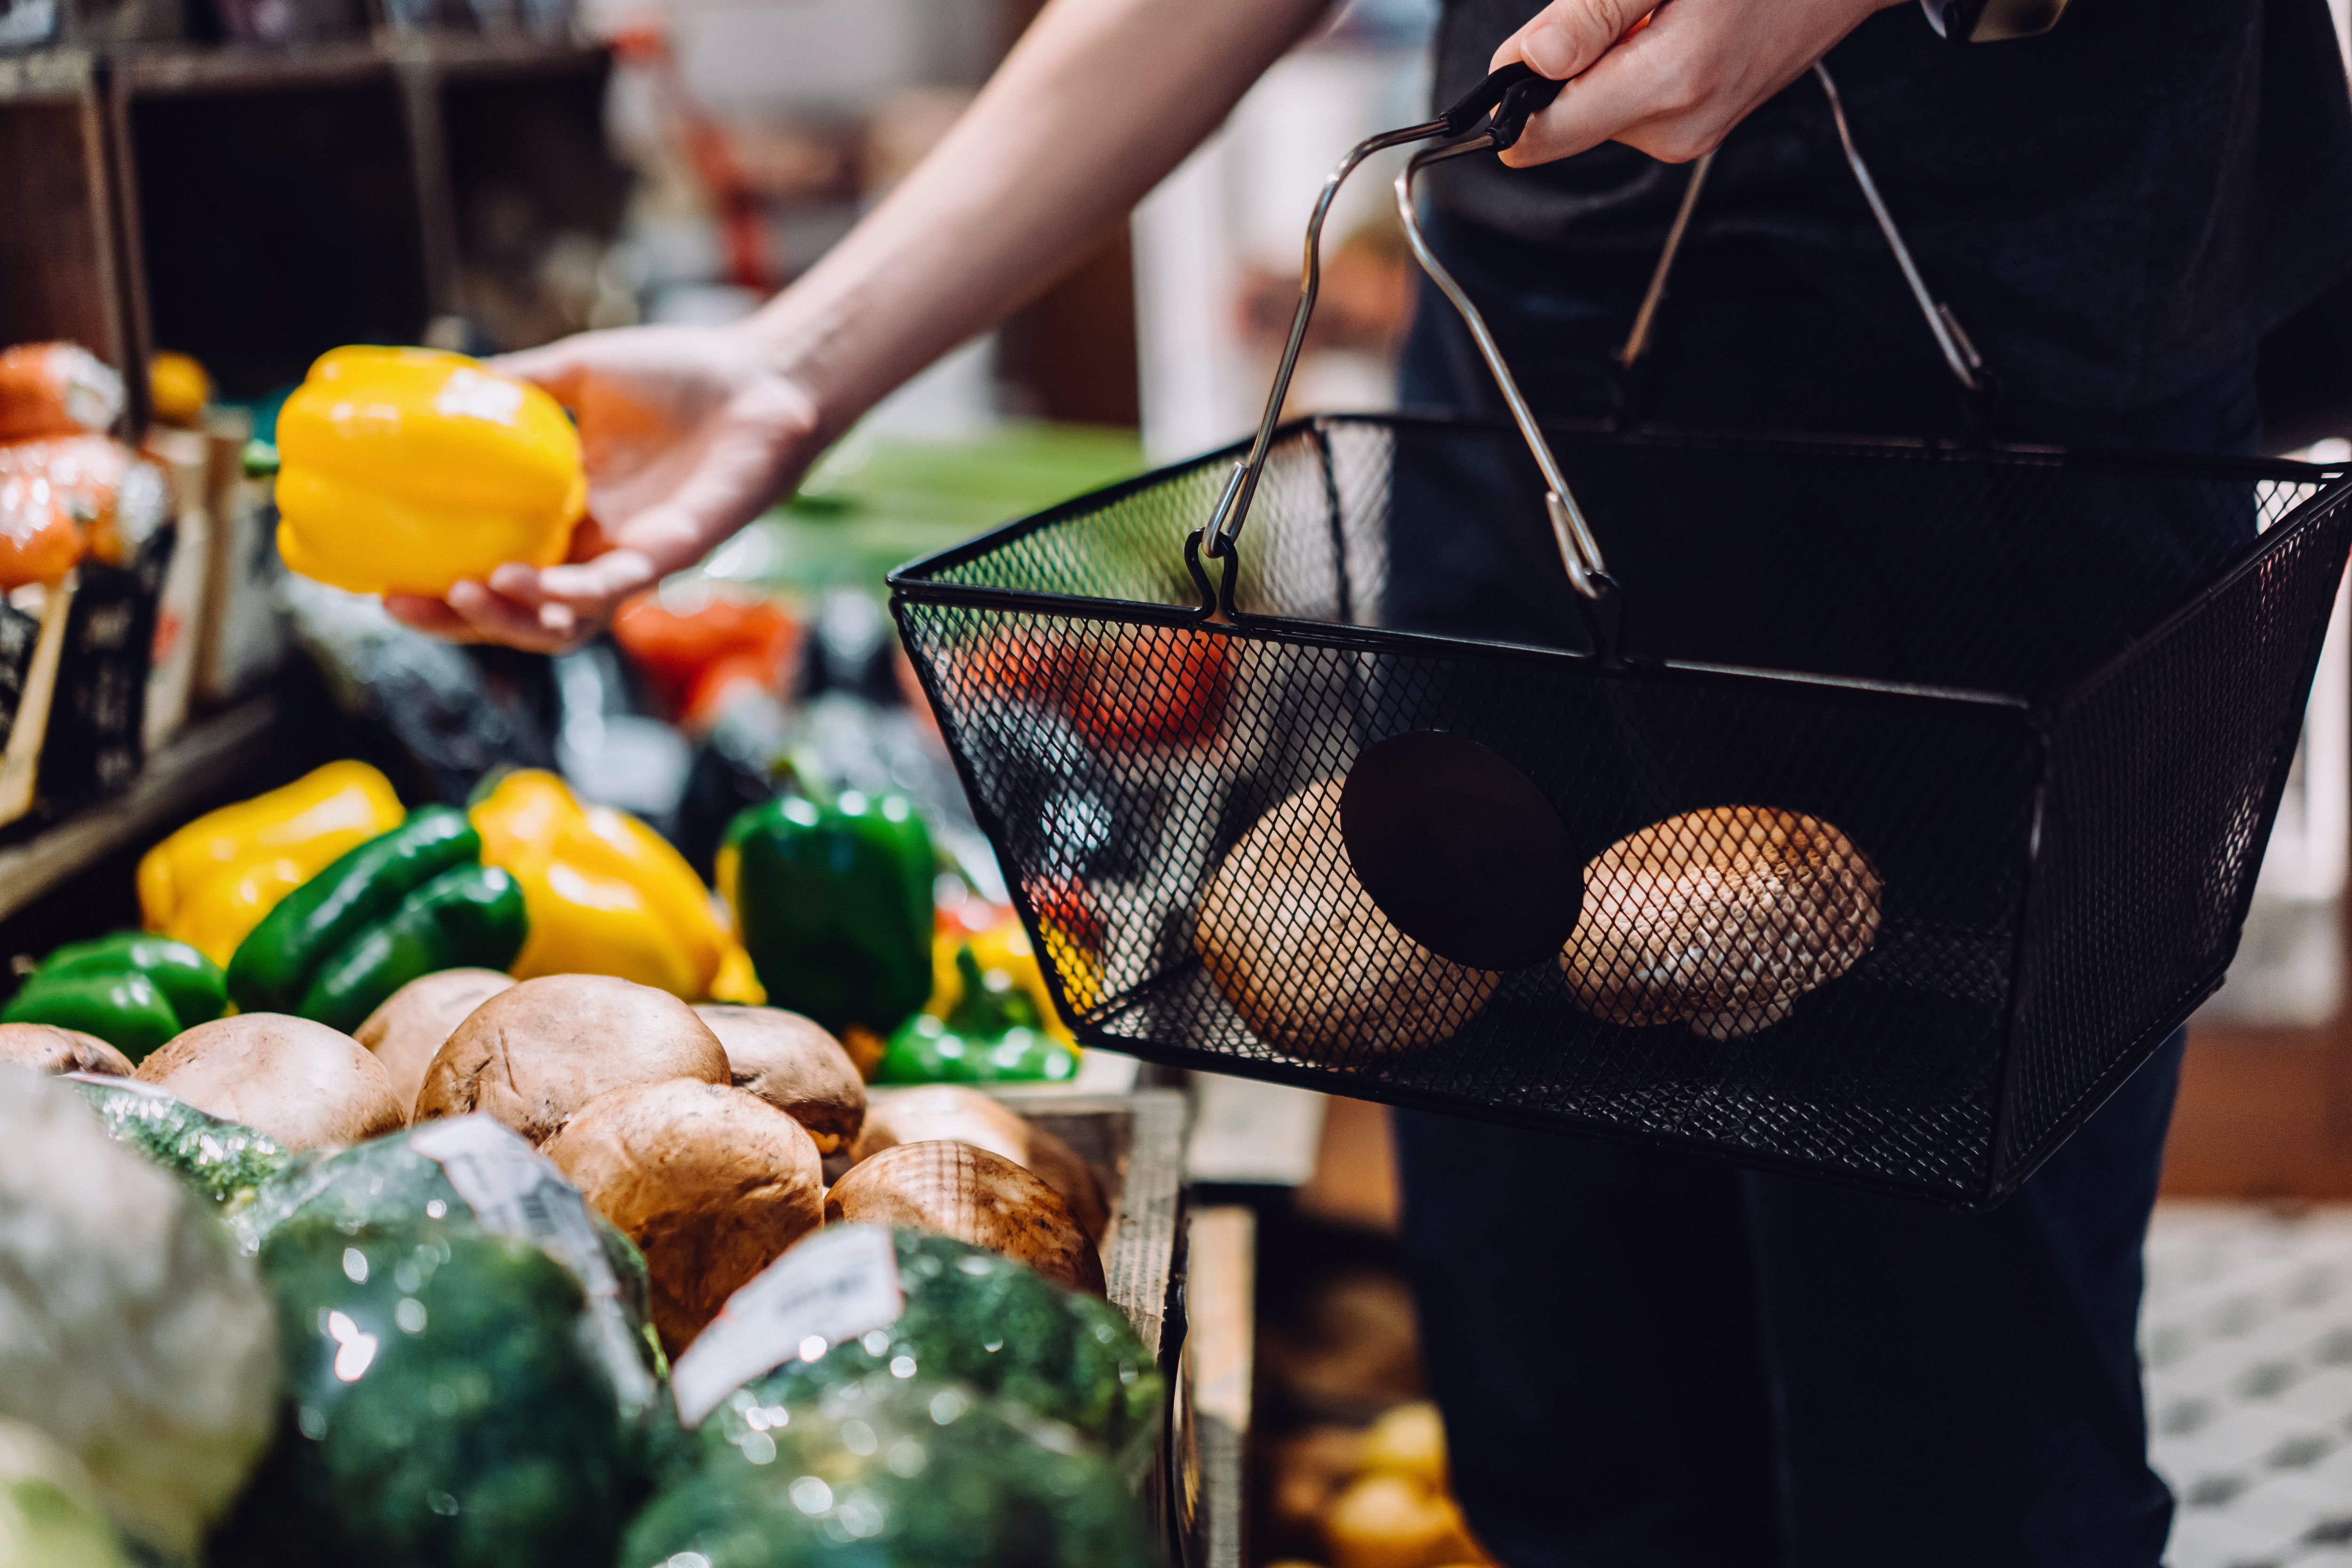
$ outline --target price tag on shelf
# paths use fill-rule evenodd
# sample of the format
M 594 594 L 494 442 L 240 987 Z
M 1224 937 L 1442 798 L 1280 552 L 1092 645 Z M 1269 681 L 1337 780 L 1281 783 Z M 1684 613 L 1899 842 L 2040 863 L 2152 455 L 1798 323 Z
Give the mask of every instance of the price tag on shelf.
M 672 1368 L 672 1386 L 681 1421 L 689 1428 L 698 1426 L 728 1395 L 749 1381 L 794 1359 L 816 1360 L 833 1343 L 894 1322 L 905 1307 L 890 1231 L 877 1226 L 850 1225 L 826 1227 L 792 1248 L 736 1294 Z

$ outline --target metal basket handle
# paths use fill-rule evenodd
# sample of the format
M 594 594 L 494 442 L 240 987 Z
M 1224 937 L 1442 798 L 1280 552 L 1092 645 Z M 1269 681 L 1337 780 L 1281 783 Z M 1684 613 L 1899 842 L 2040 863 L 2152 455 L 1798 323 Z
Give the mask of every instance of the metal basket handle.
M 1228 557 L 1257 489 L 1320 289 L 1319 248 L 1322 229 L 1339 188 L 1364 160 L 1378 151 L 1437 137 L 1460 135 L 1486 117 L 1490 122 L 1481 133 L 1415 155 L 1395 184 L 1410 244 L 1422 266 L 1463 314 L 1546 479 L 1548 507 L 1570 582 L 1586 598 L 1599 599 L 1611 588 L 1597 544 L 1496 345 L 1475 306 L 1427 247 L 1412 209 L 1411 181 L 1420 168 L 1430 163 L 1513 145 L 1533 114 L 1550 103 L 1566 83 L 1541 77 L 1523 62 L 1513 62 L 1492 73 L 1435 120 L 1369 138 L 1349 150 L 1328 177 L 1310 216 L 1306 240 L 1300 298 L 1258 431 L 1246 457 L 1234 467 L 1208 525 L 1188 539 L 1188 556 L 1193 557 Z
M 1517 142 L 1531 116 L 1550 103 L 1565 86 L 1517 61 L 1496 70 L 1435 120 L 1367 138 L 1350 150 L 1327 178 L 1307 226 L 1299 301 L 1258 430 L 1245 458 L 1235 465 L 1206 527 L 1192 531 L 1186 542 L 1187 561 L 1203 595 L 1204 614 L 1231 613 L 1235 560 L 1227 559 L 1222 601 L 1210 588 L 1200 557 L 1229 558 L 1258 488 L 1319 291 L 1319 245 L 1323 226 L 1339 186 L 1366 158 L 1387 148 L 1466 132 L 1484 117 L 1486 131 L 1415 153 L 1393 182 L 1400 217 L 1417 261 L 1463 318 L 1545 480 L 1548 514 L 1569 582 L 1587 604 L 1586 617 L 1615 590 L 1598 543 L 1482 315 L 1424 240 L 1412 198 L 1412 183 L 1423 167 L 1469 153 L 1507 149 Z M 1966 393 L 1988 402 L 1997 395 L 2000 384 L 1950 309 L 1930 292 L 1857 145 L 1833 79 L 1822 61 L 1811 68 L 1824 91 L 1849 166 L 1948 368 Z M 1620 360 L 1630 370 L 1650 342 L 1665 286 L 1715 155 L 1697 160 Z
M 1948 305 L 1936 298 L 1926 282 L 1856 142 L 1838 89 L 1825 61 L 1816 61 L 1811 72 L 1822 89 L 1847 163 L 1944 361 L 1963 391 L 1980 400 L 1998 395 L 1999 381 Z M 1619 360 L 1629 371 L 1646 353 L 1670 275 L 1716 155 L 1711 151 L 1695 163 L 1680 205 Z

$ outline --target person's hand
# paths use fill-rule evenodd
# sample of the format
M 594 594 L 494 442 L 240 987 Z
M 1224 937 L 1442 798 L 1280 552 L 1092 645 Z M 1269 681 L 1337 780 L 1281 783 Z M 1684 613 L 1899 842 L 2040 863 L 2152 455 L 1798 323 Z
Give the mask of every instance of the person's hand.
M 756 515 L 791 485 L 822 447 L 815 404 L 751 332 L 730 328 L 649 327 L 587 333 L 495 361 L 497 368 L 544 387 L 578 418 L 589 482 L 588 515 L 575 532 L 570 563 L 541 569 L 515 563 L 498 567 L 487 583 L 460 582 L 444 600 L 388 595 L 385 608 L 398 619 L 436 635 L 555 653 L 579 644 L 604 624 L 622 600 L 694 562 Z
M 1803 72 L 1870 14 L 1902 0 L 1555 0 L 1496 49 L 1490 69 L 1521 59 L 1544 77 L 1570 81 L 1552 104 L 1530 121 L 1517 143 L 1500 156 L 1512 167 L 1543 163 L 1615 140 L 1665 162 L 1687 162 L 1712 151 L 1743 117 Z

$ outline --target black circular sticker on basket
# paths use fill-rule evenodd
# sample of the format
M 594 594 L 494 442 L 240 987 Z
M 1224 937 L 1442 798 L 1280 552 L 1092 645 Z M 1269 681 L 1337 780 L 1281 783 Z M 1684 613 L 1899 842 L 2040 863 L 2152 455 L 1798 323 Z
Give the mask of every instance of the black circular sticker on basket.
M 1482 970 L 1510 970 L 1555 959 L 1576 926 L 1581 905 L 1582 861 L 1558 814 L 1532 780 L 1502 756 L 1475 742 L 1435 731 L 1391 736 L 1362 752 L 1345 780 L 1339 806 L 1342 835 L 1354 873 L 1389 920 L 1405 934 L 1444 958 Z

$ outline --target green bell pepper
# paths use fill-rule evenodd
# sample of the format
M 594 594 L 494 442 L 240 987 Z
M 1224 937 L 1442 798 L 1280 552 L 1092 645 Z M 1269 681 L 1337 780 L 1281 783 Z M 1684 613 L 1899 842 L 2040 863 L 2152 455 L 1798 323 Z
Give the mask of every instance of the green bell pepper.
M 803 1014 L 836 1034 L 853 1026 L 886 1037 L 929 999 L 932 980 L 933 882 L 936 866 L 929 837 L 920 817 L 902 798 L 848 792 L 828 805 L 800 795 L 785 795 L 743 811 L 730 825 L 719 856 L 719 880 L 771 1005 Z
M 184 1029 L 219 1016 L 227 1002 L 223 973 L 200 952 L 185 942 L 141 931 L 125 931 L 54 950 L 0 1015 L 0 1022 L 41 1022 L 80 1030 L 109 1041 L 135 1063 Z
M 42 963 L 37 974 L 43 978 L 134 971 L 145 975 L 165 997 L 185 1028 L 219 1017 L 226 1009 L 228 996 L 223 971 L 193 944 L 145 931 L 128 931 L 54 950 Z
M 478 863 L 481 840 L 464 812 L 431 805 L 412 812 L 401 826 L 350 850 L 280 900 L 240 943 L 227 967 L 228 988 L 242 1010 L 296 1013 L 321 965 L 368 929 L 392 916 L 408 896 L 449 869 Z
M 480 837 L 464 812 L 432 805 L 412 813 L 401 826 L 347 852 L 280 901 L 239 945 L 226 973 L 229 990 L 245 1010 L 294 1013 L 348 1033 L 356 1029 L 381 1003 L 411 980 L 445 968 L 473 966 L 504 970 L 515 961 L 528 931 L 523 894 L 508 872 L 479 864 Z
M 0 1015 L 0 1022 L 48 1024 L 96 1036 L 116 1047 L 136 1065 L 181 1032 L 178 1018 L 159 988 L 143 973 L 130 970 L 63 977 L 43 984 L 37 978 L 28 982 Z
M 387 919 L 364 930 L 314 970 L 298 1009 L 300 1015 L 346 1033 L 353 1033 L 382 1003 L 409 981 L 446 969 L 470 966 L 503 970 L 515 961 L 528 930 L 521 887 L 503 869 L 473 864 L 448 870 L 407 896 Z
M 883 1084 L 955 1082 L 1066 1081 L 1076 1074 L 1077 1054 L 1070 1046 L 1043 1032 L 1036 1005 L 1025 993 L 1014 988 L 991 989 L 969 942 L 958 949 L 955 962 L 961 983 L 961 997 L 945 1019 L 925 1013 L 909 1019 L 894 1031 L 875 1070 L 873 1081 Z

